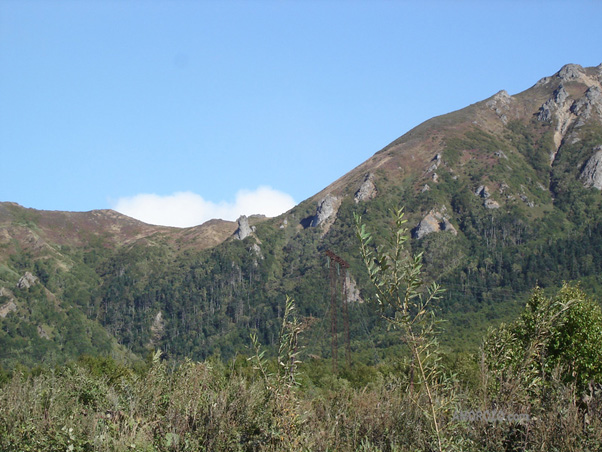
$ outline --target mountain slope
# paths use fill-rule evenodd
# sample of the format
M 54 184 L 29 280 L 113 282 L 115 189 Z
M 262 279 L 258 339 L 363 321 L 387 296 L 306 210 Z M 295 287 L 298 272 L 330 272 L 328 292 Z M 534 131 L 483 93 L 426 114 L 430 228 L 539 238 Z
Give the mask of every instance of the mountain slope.
M 78 336 L 88 335 L 93 327 L 109 341 L 101 347 L 91 343 L 85 352 L 96 353 L 126 349 L 140 355 L 159 346 L 173 356 L 202 358 L 217 352 L 226 358 L 245 348 L 250 330 L 256 328 L 263 343 L 275 343 L 285 294 L 295 297 L 301 314 L 313 319 L 304 336 L 306 351 L 316 357 L 330 357 L 329 279 L 324 251 L 331 250 L 349 262 L 351 350 L 356 359 L 375 362 L 395 343 L 365 302 L 372 295 L 357 253 L 353 217 L 357 212 L 378 237 L 386 234 L 389 208 L 405 206 L 415 252 L 423 252 L 427 278 L 440 282 L 447 290 L 438 308 L 449 321 L 444 337 L 449 345 L 458 348 L 473 346 L 487 326 L 514 315 L 525 296 L 536 284 L 550 288 L 566 280 L 580 280 L 591 293 L 602 288 L 602 216 L 600 212 L 602 169 L 602 65 L 594 68 L 566 65 L 554 76 L 546 77 L 524 92 L 511 96 L 504 91 L 461 110 L 431 119 L 410 131 L 317 194 L 276 219 L 251 219 L 252 228 L 239 225 L 244 234 L 234 234 L 236 223 L 213 221 L 196 228 L 178 229 L 146 225 L 111 211 L 81 213 L 39 212 L 6 203 L 0 205 L 0 285 L 4 291 L 0 303 L 0 350 L 7 350 L 0 358 L 7 365 L 35 355 L 44 344 L 54 350 L 56 360 L 82 352 L 68 349 L 73 340 L 62 333 L 69 311 L 84 326 Z M 26 271 L 38 280 L 28 289 L 15 289 Z M 113 337 L 120 345 L 107 345 Z

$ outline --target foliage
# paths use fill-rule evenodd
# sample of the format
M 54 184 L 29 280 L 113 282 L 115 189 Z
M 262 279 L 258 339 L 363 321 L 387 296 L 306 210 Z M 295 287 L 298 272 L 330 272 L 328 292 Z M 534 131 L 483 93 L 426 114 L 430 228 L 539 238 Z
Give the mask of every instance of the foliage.
M 509 325 L 503 325 L 489 334 L 485 341 L 484 348 L 486 362 L 494 378 L 492 382 L 499 389 L 514 390 L 513 386 L 524 389 L 535 395 L 543 396 L 549 385 L 551 376 L 558 370 L 561 375 L 561 381 L 566 384 L 574 384 L 578 395 L 586 390 L 591 383 L 602 383 L 602 351 L 599 346 L 602 341 L 602 314 L 599 306 L 589 299 L 585 293 L 577 287 L 565 284 L 555 297 L 547 297 L 541 289 L 536 289 L 527 303 L 525 310 L 518 320 Z
M 430 305 L 442 293 L 436 282 L 427 288 L 426 294 L 423 294 L 425 283 L 422 278 L 422 254 L 412 256 L 407 253 L 407 242 L 408 238 L 403 209 L 395 211 L 395 224 L 388 239 L 387 248 L 380 246 L 374 251 L 369 247 L 373 236 L 367 232 L 360 216 L 356 216 L 357 232 L 360 243 L 360 251 L 372 283 L 376 289 L 376 300 L 381 310 L 381 315 L 392 326 L 401 331 L 401 340 L 411 349 L 412 367 L 417 367 L 417 384 L 424 389 L 428 402 L 425 411 L 431 418 L 439 450 L 443 450 L 440 416 L 446 407 L 440 401 L 447 399 L 436 393 L 443 390 L 445 383 L 439 364 L 439 351 L 435 333 L 435 317 Z M 414 378 L 410 376 L 410 392 L 414 385 Z

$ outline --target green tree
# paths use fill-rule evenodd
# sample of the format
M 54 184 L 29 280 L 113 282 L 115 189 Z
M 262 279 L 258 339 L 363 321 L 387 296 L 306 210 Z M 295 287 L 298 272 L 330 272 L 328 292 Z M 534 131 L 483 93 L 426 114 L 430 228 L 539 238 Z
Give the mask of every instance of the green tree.
M 534 290 L 520 318 L 512 324 L 503 325 L 489 333 L 484 344 L 484 356 L 489 370 L 495 378 L 492 383 L 497 391 L 502 390 L 515 395 L 521 390 L 527 390 L 528 395 L 541 396 L 543 390 L 547 388 L 552 375 L 555 371 L 564 383 L 570 384 L 575 383 L 578 393 L 585 390 L 590 382 L 602 382 L 602 313 L 599 306 L 593 301 L 577 286 L 565 284 L 554 297 L 547 297 L 540 288 Z
M 357 234 L 360 244 L 361 255 L 369 274 L 370 280 L 376 290 L 376 298 L 382 317 L 394 328 L 401 332 L 402 342 L 408 345 L 413 360 L 410 371 L 409 390 L 425 391 L 427 407 L 421 406 L 425 414 L 430 417 L 437 442 L 437 449 L 442 451 L 445 443 L 440 420 L 442 413 L 449 404 L 451 394 L 441 371 L 439 346 L 435 332 L 436 319 L 431 305 L 439 296 L 442 291 L 436 283 L 427 285 L 423 278 L 422 253 L 413 255 L 407 251 L 408 231 L 405 225 L 404 212 L 402 207 L 394 212 L 394 222 L 386 246 L 371 247 L 372 235 L 367 232 L 360 216 L 355 217 Z M 415 401 L 422 400 L 416 396 Z

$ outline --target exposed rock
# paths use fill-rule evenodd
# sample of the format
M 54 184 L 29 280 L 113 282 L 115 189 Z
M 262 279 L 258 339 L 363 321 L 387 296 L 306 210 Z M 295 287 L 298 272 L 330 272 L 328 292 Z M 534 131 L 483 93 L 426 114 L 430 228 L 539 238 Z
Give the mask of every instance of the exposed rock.
M 374 178 L 372 173 L 367 173 L 364 180 L 360 187 L 355 194 L 354 199 L 355 203 L 359 203 L 359 202 L 373 199 L 377 194 L 376 186 L 373 181 Z
M 431 161 L 431 163 L 429 167 L 427 168 L 426 173 L 429 173 L 434 171 L 440 166 L 442 159 L 441 161 L 441 156 L 440 154 L 436 154 Z
M 336 215 L 339 205 L 338 199 L 330 194 L 321 200 L 319 204 L 317 209 L 316 214 L 312 219 L 309 227 L 316 227 L 322 224 L 327 220 Z
M 423 193 L 430 190 L 430 186 L 427 184 L 426 184 L 422 187 L 421 192 Z
M 17 284 L 17 288 L 22 289 L 27 289 L 31 287 L 32 285 L 36 283 L 37 279 L 37 277 L 36 277 L 29 272 L 26 272 L 19 280 Z
M 431 161 L 429 166 L 426 171 L 427 174 L 436 171 L 441 164 L 442 163 L 441 156 L 440 154 L 436 154 Z
M 586 92 L 584 96 L 574 103 L 571 108 L 571 112 L 579 117 L 579 121 L 577 122 L 576 127 L 579 127 L 585 124 L 585 121 L 590 119 L 593 113 L 597 113 L 598 117 L 602 117 L 602 92 L 598 86 L 591 86 Z
M 438 182 L 439 176 L 438 177 L 437 173 L 433 173 L 431 179 L 432 177 L 432 181 L 436 183 Z
M 249 225 L 248 219 L 244 214 L 237 219 L 238 224 L 238 228 L 234 234 L 235 238 L 240 239 L 238 240 L 243 240 L 247 237 L 252 234 L 253 230 Z
M 588 160 L 583 169 L 580 175 L 580 179 L 585 187 L 593 187 L 602 190 L 602 146 L 596 146 L 595 150 L 596 150 L 595 154 Z
M 501 90 L 490 99 L 485 105 L 495 112 L 504 125 L 508 122 L 507 114 L 510 110 L 510 106 L 513 99 L 505 90 Z
M 482 185 L 480 186 L 479 186 L 475 192 L 475 195 L 479 196 L 485 199 L 489 198 L 490 196 L 490 192 L 487 186 Z
M 495 152 L 494 155 L 499 158 L 503 158 L 507 160 L 508 160 L 508 158 L 506 154 L 503 151 L 499 150 Z
M 556 104 L 562 106 L 566 100 L 569 96 L 569 95 L 562 84 L 561 84 L 554 93 L 554 97 Z
M 264 259 L 261 248 L 257 243 L 254 243 L 249 249 L 249 251 L 251 251 L 261 260 L 263 260 Z
M 17 311 L 17 307 L 13 300 L 10 301 L 0 306 L 0 317 L 4 318 L 11 312 Z
M 567 64 L 560 69 L 560 71 L 555 75 L 564 81 L 568 81 L 580 78 L 584 75 L 584 70 L 582 66 L 575 64 Z
M 282 222 L 279 228 L 281 229 L 285 229 L 288 225 L 288 220 L 285 218 Z
M 496 209 L 500 207 L 499 203 L 494 200 L 490 199 L 486 199 L 484 202 L 483 206 L 489 209 Z
M 569 95 L 562 84 L 554 91 L 553 96 L 545 102 L 540 108 L 538 115 L 538 120 L 544 122 L 551 122 L 553 119 L 553 113 L 557 110 L 565 105 L 565 101 L 568 99 Z
M 357 286 L 355 280 L 351 276 L 349 272 L 346 272 L 346 281 L 345 281 L 347 292 L 347 298 L 348 302 L 363 303 L 364 301 L 360 294 L 360 292 Z
M 500 185 L 499 190 L 500 194 L 504 194 L 509 188 L 509 186 L 504 182 L 503 181 Z
M 419 239 L 431 233 L 444 231 L 448 231 L 457 236 L 457 231 L 447 218 L 440 211 L 431 210 L 420 222 L 413 232 L 413 238 Z
M 556 120 L 555 128 L 553 137 L 555 148 L 550 154 L 550 163 L 553 163 L 564 138 L 570 127 L 574 122 L 577 114 L 573 111 L 574 105 L 568 102 L 569 97 L 562 83 L 554 92 L 552 97 L 545 102 L 540 108 L 538 115 L 538 120 L 546 122 L 552 122 Z

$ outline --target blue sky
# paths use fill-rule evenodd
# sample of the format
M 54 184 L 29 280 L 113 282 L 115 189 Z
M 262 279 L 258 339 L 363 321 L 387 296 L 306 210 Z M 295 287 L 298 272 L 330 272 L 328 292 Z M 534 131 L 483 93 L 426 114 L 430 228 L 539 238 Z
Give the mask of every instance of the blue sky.
M 511 95 L 524 90 L 569 62 L 592 67 L 602 63 L 602 2 L 594 1 L 268 1 L 126 1 L 0 1 L 0 149 L 3 170 L 0 179 L 0 201 L 11 201 L 37 209 L 82 211 L 112 207 L 150 223 L 189 226 L 217 216 L 229 219 L 254 212 L 275 215 L 316 193 L 410 129 L 431 117 L 456 110 L 506 89 Z

